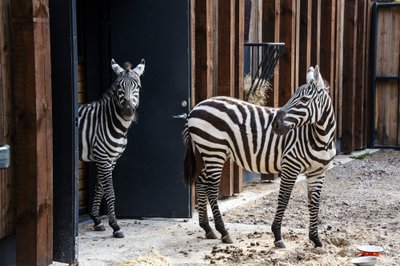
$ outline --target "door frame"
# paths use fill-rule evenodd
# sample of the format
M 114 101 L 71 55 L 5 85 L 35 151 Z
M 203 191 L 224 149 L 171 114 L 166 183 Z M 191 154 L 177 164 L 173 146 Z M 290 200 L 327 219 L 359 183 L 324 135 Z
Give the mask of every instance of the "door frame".
M 50 0 L 49 2 L 51 13 L 50 28 L 51 26 L 51 44 L 53 111 L 53 175 L 54 207 L 53 224 L 54 228 L 53 235 L 53 260 L 76 265 L 78 258 L 78 163 L 78 115 L 77 92 L 77 68 L 78 64 L 77 47 L 77 31 L 76 8 L 76 0 L 64 1 Z

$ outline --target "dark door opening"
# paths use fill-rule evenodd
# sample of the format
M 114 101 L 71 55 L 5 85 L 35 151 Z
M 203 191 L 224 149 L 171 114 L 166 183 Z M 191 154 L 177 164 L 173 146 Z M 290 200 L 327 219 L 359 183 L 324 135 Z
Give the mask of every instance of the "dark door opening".
M 171 116 L 187 113 L 190 101 L 190 11 L 189 0 L 159 1 L 154 0 L 140 1 L 123 0 L 110 2 L 111 54 L 116 61 L 132 60 L 133 65 L 139 63 L 141 58 L 146 59 L 146 69 L 142 79 L 142 88 L 140 92 L 140 105 L 138 109 L 138 122 L 130 129 L 128 139 L 128 148 L 117 163 L 114 173 L 114 184 L 116 195 L 116 215 L 124 217 L 133 217 L 137 216 L 150 217 L 191 217 L 191 190 L 184 186 L 181 178 L 183 158 L 183 144 L 181 134 L 185 123 L 184 119 L 176 119 Z

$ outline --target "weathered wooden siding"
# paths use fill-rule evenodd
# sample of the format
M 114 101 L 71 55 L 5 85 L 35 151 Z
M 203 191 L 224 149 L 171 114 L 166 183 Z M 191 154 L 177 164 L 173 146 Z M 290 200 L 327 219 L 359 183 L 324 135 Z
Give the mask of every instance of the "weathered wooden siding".
M 367 147 L 369 113 L 368 72 L 369 39 L 370 9 L 372 1 L 352 0 L 279 0 L 273 1 L 245 0 L 240 5 L 249 9 L 243 11 L 249 16 L 245 18 L 244 24 L 250 26 L 244 39 L 253 42 L 284 42 L 286 46 L 275 70 L 272 82 L 273 90 L 269 92 L 268 105 L 276 107 L 284 105 L 299 85 L 304 83 L 308 66 L 319 64 L 322 74 L 329 84 L 337 121 L 337 136 L 340 152 L 347 153 Z M 244 60 L 244 56 L 238 53 L 238 49 L 232 49 L 230 40 L 234 24 L 237 19 L 230 10 L 231 1 L 193 0 L 195 7 L 192 14 L 194 20 L 193 43 L 193 104 L 214 95 L 234 95 L 229 84 L 241 75 L 230 76 L 231 68 L 236 68 L 229 56 L 229 51 L 233 51 L 233 56 L 240 61 Z M 228 170 L 232 171 L 232 166 L 226 166 L 222 183 L 222 195 L 232 195 L 232 177 Z M 233 175 L 234 183 L 237 177 Z M 223 12 L 217 8 L 224 8 Z M 222 49 L 224 53 L 217 53 Z
M 0 144 L 8 144 L 12 146 L 13 122 L 13 112 L 11 82 L 11 66 L 10 33 L 10 22 L 9 15 L 10 1 L 6 0 L 4 1 L 0 1 Z M 15 218 L 15 214 L 14 209 L 15 205 L 15 180 L 13 177 L 12 163 L 10 168 L 2 170 L 0 170 L 0 239 L 9 235 L 15 230 L 14 222 Z
M 269 105 L 276 107 L 284 105 L 297 87 L 305 82 L 306 71 L 310 65 L 319 65 L 323 76 L 330 85 L 330 93 L 333 100 L 337 122 L 337 135 L 340 151 L 346 153 L 367 147 L 368 99 L 368 69 L 367 60 L 369 45 L 368 33 L 370 20 L 370 15 L 368 11 L 372 1 L 353 0 L 349 1 L 339 0 L 283 0 L 275 1 L 247 0 L 250 4 L 245 6 L 256 7 L 257 12 L 248 12 L 255 15 L 249 19 L 259 21 L 253 30 L 262 32 L 262 42 L 282 42 L 286 44 L 284 52 L 280 59 L 275 71 L 273 82 L 273 90 L 269 96 Z M 262 5 L 262 14 L 259 14 L 259 5 Z M 251 30 L 252 36 L 259 36 Z
M 192 52 L 192 72 L 194 75 L 192 82 L 192 91 L 193 93 L 192 104 L 195 104 L 207 98 L 218 95 L 223 95 L 241 98 L 243 97 L 243 53 L 244 39 L 242 38 L 244 30 L 244 0 L 215 1 L 213 0 L 192 0 Z M 224 168 L 221 189 L 221 196 L 230 196 L 235 192 L 239 192 L 241 187 L 242 171 L 235 165 L 231 163 L 227 163 Z
M 400 71 L 400 7 L 393 8 L 378 8 L 376 60 L 376 76 L 394 77 L 399 75 Z M 375 144 L 380 145 L 400 146 L 400 111 L 399 96 L 400 80 L 385 80 L 383 79 L 376 82 L 375 115 L 375 123 L 374 127 L 376 131 L 376 139 Z

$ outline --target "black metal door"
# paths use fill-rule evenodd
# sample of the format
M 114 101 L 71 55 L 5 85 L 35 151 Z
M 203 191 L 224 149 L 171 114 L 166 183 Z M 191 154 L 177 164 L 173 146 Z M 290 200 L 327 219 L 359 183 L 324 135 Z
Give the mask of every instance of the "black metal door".
M 122 64 L 124 60 L 131 60 L 133 65 L 138 64 L 143 57 L 146 62 L 146 68 L 142 80 L 142 88 L 140 92 L 140 105 L 138 109 L 138 121 L 129 129 L 128 147 L 117 163 L 114 173 L 114 184 L 116 195 L 116 215 L 124 217 L 191 217 L 191 200 L 190 189 L 184 186 L 182 180 L 183 145 L 181 133 L 184 127 L 185 119 L 172 117 L 176 115 L 187 114 L 190 101 L 190 15 L 189 0 L 158 1 L 154 0 L 138 1 L 126 0 L 110 1 L 111 56 L 118 62 Z

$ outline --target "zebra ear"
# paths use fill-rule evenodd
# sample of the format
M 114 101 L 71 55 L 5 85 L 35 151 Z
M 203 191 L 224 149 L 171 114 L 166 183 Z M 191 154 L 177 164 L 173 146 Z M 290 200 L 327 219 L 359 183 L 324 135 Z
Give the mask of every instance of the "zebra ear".
M 145 61 L 146 60 L 142 59 L 140 64 L 137 65 L 133 71 L 140 77 L 143 73 L 145 69 Z
M 314 79 L 315 81 L 319 81 L 320 74 L 319 67 L 317 64 L 314 69 Z
M 111 61 L 111 66 L 114 72 L 118 75 L 122 72 L 124 71 L 123 68 L 120 67 L 114 60 L 113 58 Z
M 318 91 L 319 90 L 324 89 L 328 88 L 327 87 L 324 80 L 323 79 L 320 73 L 320 70 L 318 65 L 315 66 L 314 74 L 314 78 L 313 78 L 316 83 Z
M 307 84 L 311 82 L 313 79 L 314 81 L 314 71 L 315 71 L 313 66 L 310 66 L 307 72 L 306 76 L 306 80 Z

